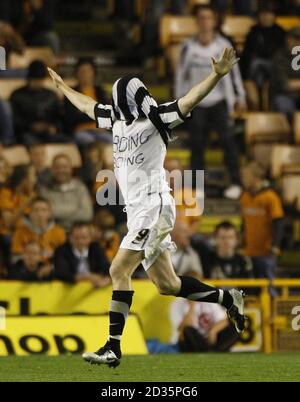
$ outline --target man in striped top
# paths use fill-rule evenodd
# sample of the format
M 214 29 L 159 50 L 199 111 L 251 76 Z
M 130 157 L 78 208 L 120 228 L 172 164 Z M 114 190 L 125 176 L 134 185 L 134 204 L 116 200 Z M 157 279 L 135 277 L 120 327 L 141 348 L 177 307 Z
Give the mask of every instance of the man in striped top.
M 225 48 L 219 61 L 212 59 L 213 71 L 206 79 L 192 88 L 185 96 L 173 102 L 158 106 L 143 83 L 137 78 L 121 78 L 113 85 L 112 96 L 112 105 L 97 104 L 94 100 L 70 89 L 52 69 L 48 70 L 56 84 L 70 101 L 80 110 L 96 120 L 98 127 L 112 129 L 114 149 L 114 171 L 127 207 L 128 232 L 122 242 L 119 250 L 110 267 L 110 274 L 112 279 L 113 291 L 110 307 L 110 327 L 108 342 L 95 353 L 84 353 L 83 359 L 91 363 L 106 364 L 112 367 L 119 365 L 121 357 L 120 341 L 132 302 L 131 277 L 137 267 L 142 264 L 152 282 L 156 285 L 160 294 L 181 297 L 191 300 L 222 304 L 228 311 L 229 316 L 235 324 L 237 331 L 242 332 L 245 324 L 243 294 L 235 289 L 225 291 L 207 285 L 191 277 L 175 275 L 169 252 L 176 248 L 171 240 L 170 234 L 173 229 L 175 221 L 175 204 L 166 180 L 163 166 L 167 146 L 171 136 L 171 130 L 177 125 L 183 122 L 193 109 L 217 84 L 222 77 L 230 72 L 234 65 L 238 62 L 233 49 Z

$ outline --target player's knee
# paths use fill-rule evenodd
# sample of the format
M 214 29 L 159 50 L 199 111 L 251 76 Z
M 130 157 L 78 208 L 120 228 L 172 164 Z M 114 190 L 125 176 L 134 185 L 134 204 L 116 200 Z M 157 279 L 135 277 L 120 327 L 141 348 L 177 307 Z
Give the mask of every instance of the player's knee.
M 114 263 L 112 263 L 110 267 L 110 268 L 109 272 L 113 282 L 115 282 L 123 280 L 130 277 L 130 273 L 126 271 L 126 269 L 118 264 Z
M 174 280 L 175 281 L 165 280 L 160 280 L 155 283 L 155 286 L 156 284 L 158 290 L 161 295 L 177 295 L 179 291 L 178 284 L 178 282 Z

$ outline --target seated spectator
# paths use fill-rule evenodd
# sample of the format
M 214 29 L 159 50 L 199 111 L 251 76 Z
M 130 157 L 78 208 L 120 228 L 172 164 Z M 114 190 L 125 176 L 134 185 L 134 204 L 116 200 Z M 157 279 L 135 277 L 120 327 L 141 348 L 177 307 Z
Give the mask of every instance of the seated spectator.
M 65 282 L 74 283 L 82 281 L 89 281 L 96 288 L 100 288 L 110 284 L 110 279 L 108 275 L 109 269 L 109 263 L 105 256 L 104 252 L 98 243 L 92 241 L 91 230 L 90 225 L 83 223 L 75 223 L 72 228 L 68 241 L 57 249 L 54 256 L 55 277 Z
M 243 73 L 245 79 L 250 79 L 255 82 L 260 94 L 263 88 L 265 82 L 269 80 L 271 71 L 273 67 L 272 58 L 278 49 L 284 48 L 285 40 L 285 32 L 276 22 L 276 16 L 273 4 L 267 3 L 259 9 L 258 16 L 258 23 L 252 28 L 247 37 L 241 61 L 241 65 Z
M 79 220 L 89 222 L 93 219 L 93 209 L 91 197 L 86 187 L 80 179 L 73 177 L 73 171 L 70 158 L 64 154 L 58 154 L 53 160 L 51 172 L 52 172 L 52 179 L 50 185 L 40 187 L 39 192 L 40 195 L 50 201 L 55 221 L 63 227 L 68 232 L 71 228 L 74 222 Z
M 30 205 L 30 210 L 28 218 L 24 217 L 21 225 L 17 228 L 12 237 L 12 252 L 15 257 L 18 257 L 24 253 L 25 248 L 28 243 L 35 242 L 39 244 L 42 256 L 45 261 L 51 259 L 56 248 L 65 242 L 65 233 L 64 229 L 54 223 L 51 216 L 51 207 L 49 201 L 43 198 L 35 198 Z
M 51 173 L 50 169 L 46 166 L 46 154 L 45 145 L 43 144 L 37 144 L 30 145 L 29 149 L 30 163 L 31 165 L 34 169 L 37 176 L 37 182 L 38 186 L 44 186 L 48 185 L 51 179 Z
M 225 309 L 220 305 L 208 303 L 197 303 L 182 299 L 178 299 L 173 302 L 171 306 L 170 316 L 173 329 L 173 334 L 171 339 L 171 343 L 178 344 L 180 351 L 184 353 L 194 352 L 195 353 L 212 351 L 219 352 L 227 352 L 235 344 L 239 337 L 234 327 L 229 321 Z
M 276 268 L 276 257 L 280 252 L 280 247 L 283 235 L 284 223 L 284 213 L 281 200 L 277 193 L 271 188 L 266 180 L 263 168 L 256 162 L 252 162 L 241 169 L 244 191 L 240 200 L 242 217 L 243 221 L 245 255 L 251 257 L 253 265 L 254 275 L 257 278 L 265 278 L 274 279 Z
M 175 225 L 174 229 L 172 233 L 172 239 L 176 245 L 177 249 L 171 256 L 173 265 L 176 273 L 181 276 L 185 275 L 196 276 L 202 279 L 203 273 L 201 263 L 199 258 L 197 254 L 191 246 L 191 234 L 188 227 L 186 223 L 181 221 L 177 221 Z
M 75 141 L 78 145 L 83 146 L 94 142 L 98 140 L 102 141 L 111 142 L 111 134 L 104 130 L 96 128 L 95 121 L 91 119 L 85 114 L 81 112 L 71 104 L 69 100 L 65 97 L 65 121 L 66 131 L 73 135 Z M 103 88 L 96 85 L 96 79 L 97 69 L 92 59 L 80 59 L 77 64 L 75 72 L 75 76 L 79 84 L 74 89 L 85 95 L 90 97 L 99 102 L 105 104 L 109 104 L 107 97 Z
M 28 46 L 50 47 L 56 55 L 60 51 L 60 43 L 58 35 L 54 30 L 54 25 L 55 9 L 57 0 L 32 0 L 30 1 L 23 1 L 22 12 L 22 17 L 19 21 L 18 27 L 20 32 L 25 39 Z
M 216 226 L 214 237 L 214 247 L 212 246 L 199 235 L 194 235 L 192 242 L 193 246 L 198 253 L 202 262 L 204 274 L 206 278 L 216 279 L 243 278 L 248 278 L 252 277 L 252 264 L 250 258 L 245 257 L 238 253 L 237 249 L 239 245 L 239 235 L 234 225 L 229 222 L 225 221 Z
M 184 178 L 183 177 L 184 172 L 179 160 L 175 158 L 166 158 L 164 167 L 170 176 L 169 185 L 173 192 L 173 196 L 175 200 L 176 206 L 176 220 L 186 222 L 191 232 L 192 233 L 196 233 L 198 229 L 201 216 L 201 208 L 200 204 L 199 199 L 196 199 L 196 190 L 192 188 L 192 183 L 183 183 Z M 180 180 L 179 185 L 176 182 L 177 173 Z
M 0 211 L 5 211 L 10 212 L 11 216 L 10 220 L 13 228 L 16 225 L 19 219 L 25 214 L 29 212 L 29 207 L 31 202 L 36 196 L 35 188 L 36 184 L 36 177 L 34 169 L 32 167 L 25 165 L 18 165 L 14 170 L 6 186 L 1 188 L 0 189 Z
M 53 270 L 52 266 L 48 263 L 43 262 L 42 254 L 40 245 L 34 242 L 30 242 L 25 245 L 23 256 L 19 261 L 14 264 L 9 274 L 9 279 L 19 280 L 24 281 L 44 281 L 52 279 L 53 275 Z
M 293 68 L 293 60 L 295 56 L 292 52 L 293 48 L 299 45 L 300 41 L 300 27 L 289 30 L 287 37 L 287 46 L 276 53 L 272 61 L 272 67 L 270 83 L 270 88 L 272 108 L 273 110 L 287 114 L 288 118 L 292 121 L 293 113 L 300 109 L 300 68 Z
M 87 145 L 84 150 L 84 161 L 82 166 L 80 170 L 80 176 L 83 181 L 87 185 L 91 192 L 96 194 L 97 191 L 101 186 L 103 184 L 96 181 L 97 174 L 102 170 L 111 168 L 108 164 L 107 151 L 107 146 L 105 146 L 103 142 L 98 141 Z
M 32 62 L 29 67 L 27 78 L 28 81 L 26 85 L 18 89 L 13 92 L 10 99 L 13 111 L 13 117 L 15 130 L 15 134 L 19 142 L 29 145 L 36 143 L 51 143 L 64 142 L 68 139 L 61 132 L 61 108 L 59 98 L 55 92 L 44 87 L 45 78 L 48 76 L 46 67 L 44 63 L 38 60 Z
M 22 54 L 25 48 L 25 43 L 21 36 L 20 36 L 8 22 L 0 20 L 0 46 L 4 48 L 6 52 L 7 58 L 11 51 L 13 51 L 17 53 Z
M 105 252 L 108 259 L 111 263 L 119 248 L 120 242 L 120 237 L 119 233 L 115 229 L 116 223 L 114 217 L 110 211 L 106 209 L 100 209 L 97 213 L 94 219 L 95 233 L 95 239 L 98 241 Z

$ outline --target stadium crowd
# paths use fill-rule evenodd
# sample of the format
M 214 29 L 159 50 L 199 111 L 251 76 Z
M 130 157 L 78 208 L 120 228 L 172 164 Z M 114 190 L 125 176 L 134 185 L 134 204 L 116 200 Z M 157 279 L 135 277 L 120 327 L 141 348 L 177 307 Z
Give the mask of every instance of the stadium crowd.
M 56 279 L 70 283 L 89 280 L 96 289 L 109 285 L 109 264 L 115 255 L 125 231 L 126 216 L 121 206 L 99 206 L 95 199 L 100 185 L 95 178 L 100 169 L 112 168 L 110 133 L 96 128 L 92 120 L 79 112 L 66 99 L 62 100 L 54 89 L 44 84 L 48 74 L 45 63 L 40 60 L 33 60 L 25 71 L 6 70 L 4 76 L 18 77 L 26 75 L 27 84 L 13 91 L 8 101 L 1 98 L 1 82 L 0 94 L 0 278 L 30 281 L 45 281 Z M 188 205 L 177 205 L 177 221 L 173 234 L 177 249 L 172 258 L 177 272 L 181 275 L 189 274 L 212 279 L 263 277 L 274 278 L 284 230 L 284 212 L 281 198 L 272 187 L 266 169 L 255 160 L 241 165 L 241 155 L 233 135 L 235 124 L 233 113 L 242 114 L 250 108 L 262 109 L 262 91 L 267 80 L 270 87 L 270 110 L 285 113 L 290 122 L 300 106 L 300 83 L 289 84 L 291 79 L 300 79 L 300 72 L 290 68 L 292 57 L 291 51 L 300 41 L 300 27 L 293 28 L 286 33 L 276 22 L 276 13 L 300 15 L 300 2 L 296 0 L 265 2 L 257 10 L 253 9 L 253 1 L 232 1 L 231 10 L 234 14 L 256 16 L 256 22 L 248 34 L 241 56 L 240 66 L 217 87 L 194 112 L 193 118 L 185 129 L 190 134 L 191 170 L 205 169 L 205 152 L 209 131 L 218 132 L 231 182 L 224 193 L 224 198 L 239 199 L 243 228 L 238 228 L 226 220 L 218 223 L 212 236 L 208 238 L 201 233 L 201 216 L 191 217 L 185 213 Z M 199 5 L 194 10 L 199 34 L 184 42 L 176 67 L 174 77 L 175 97 L 180 96 L 208 74 L 211 56 L 233 43 L 220 29 L 220 22 L 228 7 L 228 0 L 214 0 L 212 5 Z M 12 7 L 14 1 L 1 1 L 0 14 L 0 43 L 7 51 L 22 54 L 27 46 L 49 46 L 56 55 L 60 50 L 60 40 L 54 29 L 56 1 L 30 0 L 17 3 L 20 7 Z M 143 25 L 143 61 L 159 55 L 159 21 L 166 10 L 181 15 L 188 7 L 185 1 L 153 1 L 149 5 Z M 97 67 L 91 58 L 80 58 L 75 67 L 73 77 L 77 82 L 75 89 L 103 103 L 110 103 L 109 94 L 98 84 Z M 71 155 L 62 151 L 57 153 L 48 164 L 46 155 L 49 144 L 75 144 L 79 150 L 83 161 L 82 166 L 74 166 Z M 30 159 L 27 164 L 11 163 L 5 158 L 5 148 L 14 144 L 25 145 Z M 127 18 L 128 23 L 136 20 L 131 1 L 119 0 L 116 6 L 114 18 Z M 184 169 L 178 159 L 169 157 L 166 162 L 166 170 Z M 254 96 L 249 102 L 244 85 L 244 79 L 254 82 Z M 178 190 L 193 195 L 193 187 Z M 136 278 L 144 277 L 143 269 L 137 269 Z M 175 198 L 181 196 L 173 189 Z

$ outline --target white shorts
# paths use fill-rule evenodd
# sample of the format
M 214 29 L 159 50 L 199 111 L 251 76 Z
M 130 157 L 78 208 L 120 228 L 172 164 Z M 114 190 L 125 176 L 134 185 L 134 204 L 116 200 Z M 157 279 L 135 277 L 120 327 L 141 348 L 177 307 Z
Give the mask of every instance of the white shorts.
M 145 270 L 149 269 L 153 264 L 160 254 L 166 250 L 170 250 L 172 252 L 176 251 L 176 246 L 171 240 L 170 234 L 174 227 L 176 216 L 176 211 L 174 197 L 168 192 L 163 193 L 157 193 L 146 196 L 136 204 L 130 204 L 126 206 L 128 232 L 121 243 L 120 248 L 138 251 L 144 250 L 145 257 L 142 263 Z

